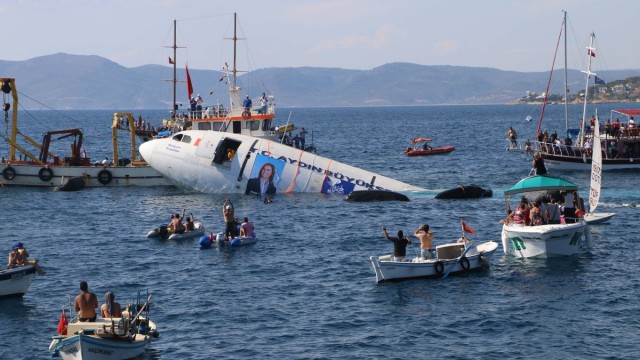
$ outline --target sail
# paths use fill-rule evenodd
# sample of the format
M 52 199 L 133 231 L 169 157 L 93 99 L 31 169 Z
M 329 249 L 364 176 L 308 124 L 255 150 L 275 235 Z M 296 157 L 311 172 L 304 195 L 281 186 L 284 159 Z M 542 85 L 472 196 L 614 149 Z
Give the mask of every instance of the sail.
M 595 211 L 599 201 L 601 187 L 602 160 L 601 141 L 600 143 L 599 124 L 598 117 L 596 116 L 593 132 L 593 142 L 592 151 L 593 149 L 592 161 L 591 180 L 589 202 L 591 214 Z

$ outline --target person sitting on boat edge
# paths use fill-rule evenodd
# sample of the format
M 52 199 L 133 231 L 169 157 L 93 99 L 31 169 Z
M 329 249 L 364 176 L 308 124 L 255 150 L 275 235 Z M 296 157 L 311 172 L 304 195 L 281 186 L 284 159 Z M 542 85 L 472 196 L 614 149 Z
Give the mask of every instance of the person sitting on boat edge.
M 115 294 L 108 290 L 105 294 L 105 301 L 103 305 L 101 305 L 101 318 L 117 318 L 122 317 L 121 305 L 117 302 L 115 302 Z
M 389 241 L 393 242 L 394 246 L 394 261 L 404 261 L 406 257 L 406 248 L 407 244 L 412 244 L 412 243 L 408 236 L 404 236 L 402 229 L 398 231 L 398 237 L 390 237 L 387 232 L 385 226 L 382 226 L 382 230 L 385 237 Z
M 243 222 L 240 227 L 240 237 L 253 237 L 254 235 L 254 226 L 250 221 L 249 223 L 248 217 L 243 217 Z
M 80 281 L 80 294 L 76 296 L 75 301 L 75 310 L 78 314 L 79 321 L 84 322 L 95 322 L 97 315 L 95 309 L 98 308 L 98 303 L 97 298 L 95 294 L 88 291 L 88 285 L 86 281 Z
M 7 267 L 8 269 L 15 268 L 22 266 L 18 263 L 20 256 L 18 251 L 18 247 L 14 244 L 10 253 L 9 254 Z
M 186 219 L 185 228 L 185 232 L 193 231 L 195 227 L 193 219 L 193 214 L 191 213 Z
M 422 259 L 433 259 L 434 257 L 432 244 L 433 238 L 434 233 L 429 230 L 429 224 L 424 224 L 426 225 L 421 226 L 414 232 L 414 236 L 420 240 L 421 256 Z
M 41 269 L 38 264 L 38 260 L 36 259 L 32 260 L 28 260 L 29 254 L 21 241 L 13 245 L 18 247 L 18 262 L 23 265 L 19 265 L 21 266 L 28 265 L 33 265 L 38 275 L 45 275 L 45 272 L 41 270 Z

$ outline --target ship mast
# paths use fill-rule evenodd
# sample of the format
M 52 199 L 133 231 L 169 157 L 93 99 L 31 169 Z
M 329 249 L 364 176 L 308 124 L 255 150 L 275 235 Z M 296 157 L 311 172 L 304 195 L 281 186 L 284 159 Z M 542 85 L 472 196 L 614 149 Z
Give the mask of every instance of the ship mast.
M 595 37 L 595 33 L 591 33 L 590 38 L 590 44 L 588 48 L 587 46 L 588 66 L 587 70 L 582 72 L 586 74 L 585 88 L 584 99 L 583 112 L 583 116 L 581 126 L 581 132 L 580 146 L 584 146 L 585 137 L 586 115 L 588 96 L 589 80 L 592 75 L 595 76 L 596 74 L 591 72 L 592 59 L 595 55 L 595 50 L 593 47 L 593 41 Z

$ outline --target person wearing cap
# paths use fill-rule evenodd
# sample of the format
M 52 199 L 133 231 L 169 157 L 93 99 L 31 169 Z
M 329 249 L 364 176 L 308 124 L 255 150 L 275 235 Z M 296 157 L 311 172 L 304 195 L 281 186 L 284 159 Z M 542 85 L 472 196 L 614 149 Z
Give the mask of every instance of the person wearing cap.
M 237 236 L 237 222 L 234 216 L 234 208 L 233 204 L 230 199 L 231 198 L 226 198 L 225 203 L 224 201 L 222 212 L 223 210 L 223 215 L 224 221 L 226 225 L 225 232 L 225 238 L 230 239 Z
M 11 251 L 9 254 L 7 268 L 15 268 L 21 266 L 18 263 L 20 255 L 19 253 L 17 244 L 13 244 Z
M 246 96 L 243 102 L 243 106 L 245 111 L 250 111 L 252 106 L 252 102 L 249 96 L 250 95 L 246 95 Z
M 406 246 L 412 243 L 409 237 L 404 235 L 402 230 L 398 231 L 398 237 L 390 237 L 388 234 L 385 226 L 382 226 L 382 231 L 386 239 L 392 242 L 394 246 L 394 261 L 403 261 L 406 257 Z

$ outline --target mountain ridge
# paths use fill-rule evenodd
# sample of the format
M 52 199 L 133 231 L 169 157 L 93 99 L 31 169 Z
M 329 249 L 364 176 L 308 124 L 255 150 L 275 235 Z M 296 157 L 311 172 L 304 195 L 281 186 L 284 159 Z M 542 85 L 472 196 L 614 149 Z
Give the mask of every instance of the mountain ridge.
M 505 104 L 517 102 L 528 91 L 539 91 L 546 88 L 549 72 L 517 72 L 485 67 L 470 67 L 446 65 L 424 65 L 402 62 L 393 62 L 367 70 L 308 67 L 282 67 L 258 69 L 238 76 L 238 83 L 251 98 L 258 98 L 262 92 L 275 95 L 278 106 L 292 107 L 339 106 L 391 106 L 438 105 Z M 77 55 L 57 53 L 20 61 L 0 60 L 0 76 L 16 78 L 16 86 L 28 99 L 20 98 L 26 109 L 171 109 L 173 67 L 151 64 L 128 68 L 96 55 Z M 218 80 L 225 74 L 214 70 L 188 69 L 196 92 L 202 94 L 206 104 L 227 103 L 226 85 Z M 177 98 L 183 110 L 188 104 L 183 67 L 178 71 Z M 640 69 L 606 71 L 611 81 L 640 75 Z M 563 70 L 555 70 L 549 93 L 561 93 L 564 81 Z M 570 83 L 584 83 L 584 76 L 579 70 L 568 70 Z

